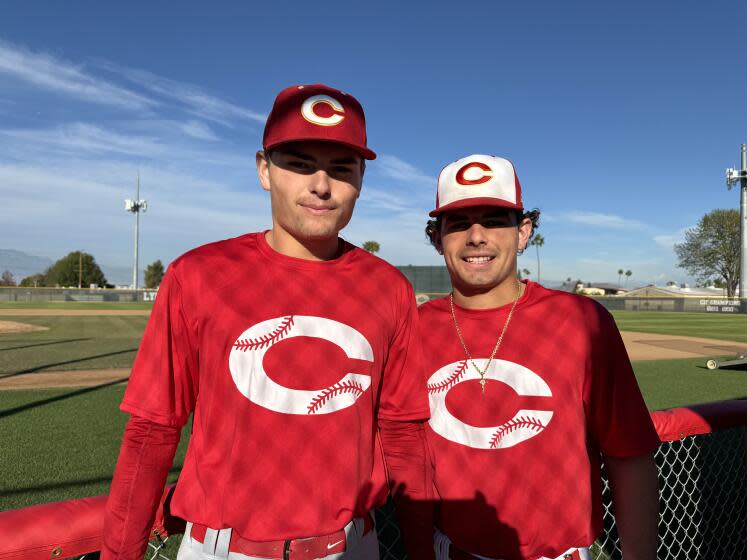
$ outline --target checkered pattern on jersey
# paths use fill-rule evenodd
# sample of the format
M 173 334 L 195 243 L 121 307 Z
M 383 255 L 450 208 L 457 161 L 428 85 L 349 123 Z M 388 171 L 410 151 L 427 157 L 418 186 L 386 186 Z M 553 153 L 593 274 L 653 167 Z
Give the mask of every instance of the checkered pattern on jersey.
M 439 526 L 460 548 L 491 557 L 556 556 L 573 544 L 591 543 L 601 527 L 599 468 L 596 447 L 622 454 L 645 454 L 659 443 L 629 366 L 621 365 L 614 324 L 592 300 L 548 290 L 530 282 L 518 305 L 495 360 L 502 380 L 490 379 L 483 394 L 477 379 L 458 382 L 445 389 L 431 380 L 432 417 L 427 434 L 435 461 L 435 483 L 442 499 Z M 466 357 L 454 327 L 447 300 L 437 300 L 419 307 L 426 377 L 453 362 L 456 376 Z M 494 310 L 455 309 L 456 317 L 471 355 L 485 365 L 510 310 L 510 305 Z M 446 392 L 445 407 L 453 418 L 440 428 L 435 426 L 434 394 L 438 391 Z M 536 396 L 543 381 L 552 395 Z M 500 435 L 486 441 L 482 433 Z M 559 548 L 541 548 L 546 542 Z M 601 344 L 607 352 L 596 350 Z
M 270 249 L 260 234 L 212 244 L 190 252 L 170 267 L 171 285 L 179 285 L 178 302 L 173 302 L 177 289 L 160 291 L 150 324 L 122 408 L 153 419 L 181 420 L 178 413 L 195 400 L 193 434 L 172 507 L 179 516 L 210 526 L 229 525 L 251 540 L 272 540 L 331 533 L 386 499 L 385 476 L 376 437 L 376 417 L 401 420 L 424 418 L 428 413 L 412 331 L 417 319 L 411 287 L 397 271 L 379 259 L 351 246 L 335 261 L 312 262 L 281 256 Z M 187 390 L 191 385 L 180 380 L 187 372 L 162 356 L 164 351 L 191 355 L 197 369 L 194 395 Z M 192 333 L 188 343 L 169 334 L 173 329 Z M 141 408 L 143 399 L 149 399 L 148 409 Z

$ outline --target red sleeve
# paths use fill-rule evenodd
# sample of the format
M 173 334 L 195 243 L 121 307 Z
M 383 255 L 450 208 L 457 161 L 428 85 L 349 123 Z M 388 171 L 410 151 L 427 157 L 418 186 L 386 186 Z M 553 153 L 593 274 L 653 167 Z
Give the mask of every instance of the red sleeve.
M 378 409 L 378 418 L 397 421 L 428 420 L 430 413 L 420 346 L 417 340 L 418 326 L 418 316 L 414 293 L 410 284 L 403 279 L 403 288 L 400 292 L 400 299 L 398 303 L 399 317 L 395 334 L 390 344 L 385 364 Z
M 393 497 L 395 502 L 398 522 L 401 528 L 408 558 L 412 560 L 425 560 L 434 558 L 433 538 L 433 521 L 432 468 L 428 456 L 423 422 L 403 422 L 379 420 L 379 430 Z
M 155 303 L 135 360 L 121 408 L 125 412 L 148 419 L 158 424 L 178 427 L 185 424 L 194 408 L 198 390 L 197 329 L 195 322 L 189 319 L 182 304 L 183 289 L 178 277 L 178 261 L 170 266 L 158 291 Z
M 132 416 L 126 426 L 119 456 L 106 507 L 101 560 L 142 560 L 155 516 L 180 437 L 180 428 L 156 424 L 144 418 Z
M 584 405 L 594 442 L 604 455 L 621 458 L 646 455 L 658 447 L 659 440 L 637 382 L 621 336 L 611 315 L 598 304 L 594 307 L 596 314 L 588 318 L 591 335 L 591 358 L 584 388 Z

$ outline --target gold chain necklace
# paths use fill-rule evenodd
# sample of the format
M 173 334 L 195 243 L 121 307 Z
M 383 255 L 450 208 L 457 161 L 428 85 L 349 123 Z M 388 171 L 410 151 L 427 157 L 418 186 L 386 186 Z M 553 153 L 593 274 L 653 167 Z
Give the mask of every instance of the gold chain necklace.
M 517 281 L 517 294 L 501 332 L 494 347 L 486 366 L 481 370 L 475 363 L 470 352 L 467 347 L 457 321 L 454 309 L 453 298 L 453 290 L 450 295 L 449 300 L 452 319 L 460 342 L 464 350 L 466 356 L 470 363 L 480 375 L 480 383 L 483 395 L 485 392 L 486 381 L 485 376 L 501 344 L 521 294 L 521 283 Z

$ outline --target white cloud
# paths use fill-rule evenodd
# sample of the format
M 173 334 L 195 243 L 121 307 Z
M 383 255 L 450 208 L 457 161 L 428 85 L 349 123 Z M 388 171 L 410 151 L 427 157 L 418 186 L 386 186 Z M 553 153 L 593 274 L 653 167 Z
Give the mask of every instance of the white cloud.
M 165 154 L 166 147 L 155 138 L 144 136 L 137 136 L 122 134 L 85 123 L 75 123 L 50 129 L 20 129 L 0 130 L 0 134 L 13 140 L 34 144 L 40 147 L 45 146 L 63 153 L 88 153 L 92 154 L 113 153 L 153 157 Z
M 576 262 L 580 264 L 587 265 L 599 266 L 614 267 L 614 263 L 606 259 L 594 257 L 582 257 L 578 258 Z
M 131 111 L 148 111 L 157 107 L 163 109 L 173 105 L 191 115 L 232 127 L 238 122 L 265 123 L 266 116 L 213 95 L 196 85 L 169 79 L 144 70 L 123 68 L 107 61 L 93 62 L 93 68 L 102 69 L 128 80 L 143 89 L 138 91 L 118 84 L 95 74 L 87 69 L 85 65 L 74 63 L 48 53 L 38 52 L 0 40 L 0 74 L 5 74 L 48 91 L 92 103 L 110 106 Z M 213 140 L 206 126 L 192 121 L 184 125 L 186 133 L 203 140 Z M 147 90 L 157 96 L 147 95 L 143 90 Z
M 391 191 L 393 189 L 385 189 L 365 184 L 361 192 L 361 197 L 357 207 L 367 211 L 381 210 L 398 214 L 411 212 L 416 209 L 416 205 L 413 200 L 406 200 Z
M 209 126 L 204 123 L 198 121 L 192 120 L 181 125 L 181 128 L 184 133 L 192 137 L 203 140 L 213 141 L 217 141 L 218 138 Z
M 540 217 L 541 223 L 556 223 L 559 221 L 557 217 L 553 214 L 549 214 L 543 211 L 541 211 L 541 215 Z
M 107 62 L 99 62 L 97 66 L 118 74 L 134 83 L 159 95 L 176 101 L 184 106 L 188 112 L 196 116 L 231 127 L 235 124 L 236 120 L 264 124 L 267 116 L 245 108 L 210 94 L 203 89 L 195 85 L 163 77 L 144 70 L 117 67 Z
M 183 130 L 182 123 L 176 124 L 172 121 L 155 120 L 144 126 L 135 122 L 136 134 L 107 129 L 87 123 L 75 123 L 42 129 L 0 129 L 0 138 L 4 137 L 10 140 L 4 147 L 4 153 L 0 155 L 0 162 L 4 156 L 20 161 L 45 161 L 52 165 L 61 158 L 79 158 L 95 160 L 101 157 L 125 157 L 140 160 L 160 160 L 165 168 L 183 161 L 190 166 L 197 163 L 220 165 L 223 173 L 240 170 L 245 172 L 254 168 L 254 159 L 246 154 L 224 147 L 195 146 L 183 143 L 183 136 L 174 134 L 176 128 L 192 137 L 199 135 L 208 139 L 211 133 L 210 128 L 191 127 L 188 132 Z
M 149 109 L 157 104 L 154 100 L 142 95 L 87 73 L 81 65 L 75 65 L 58 57 L 47 54 L 34 52 L 0 40 L 0 73 L 8 74 L 43 89 L 66 95 L 89 102 L 133 110 Z
M 566 221 L 579 224 L 603 228 L 616 229 L 645 229 L 645 224 L 637 220 L 625 218 L 616 215 L 592 212 L 577 211 L 573 211 L 561 217 L 559 221 Z M 557 218 L 553 216 L 549 221 L 557 221 Z
M 435 190 L 437 182 L 436 178 L 430 176 L 425 173 L 414 166 L 395 156 L 383 154 L 378 157 L 375 164 L 376 170 L 384 176 L 401 182 L 410 184 L 414 183 L 420 185 L 432 188 L 435 196 Z
M 677 232 L 670 234 L 664 234 L 658 235 L 653 237 L 654 242 L 658 245 L 665 248 L 672 249 L 676 243 L 680 243 L 684 241 L 685 233 L 690 227 L 680 228 Z

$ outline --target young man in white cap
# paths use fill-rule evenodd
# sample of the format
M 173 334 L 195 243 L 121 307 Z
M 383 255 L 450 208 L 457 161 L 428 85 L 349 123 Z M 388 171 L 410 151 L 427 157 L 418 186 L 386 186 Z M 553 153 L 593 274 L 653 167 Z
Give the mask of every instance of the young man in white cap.
M 420 306 L 420 325 L 431 413 L 426 433 L 434 464 L 434 484 L 440 503 L 435 514 L 437 559 L 474 559 L 590 558 L 588 548 L 602 530 L 600 453 L 604 456 L 613 490 L 615 514 L 626 560 L 655 560 L 658 500 L 656 470 L 651 454 L 659 443 L 616 325 L 608 312 L 592 299 L 545 288 L 537 283 L 517 280 L 517 254 L 526 248 L 539 212 L 523 213 L 521 186 L 512 163 L 502 158 L 476 154 L 447 165 L 439 175 L 437 201 L 425 232 L 444 259 L 452 281 L 452 294 Z
M 423 422 L 429 415 L 416 336 L 417 316 L 412 288 L 394 267 L 337 237 L 350 219 L 362 186 L 365 160 L 376 156 L 367 146 L 364 111 L 355 97 L 320 84 L 289 87 L 278 94 L 264 130 L 263 149 L 256 158 L 260 183 L 271 195 L 272 229 L 198 247 L 170 264 L 137 356 L 121 409 L 130 414 L 107 508 L 102 559 L 142 559 L 153 517 L 184 423 L 194 414 L 188 451 L 171 504 L 171 512 L 189 522 L 178 556 L 181 560 L 278 558 L 293 560 L 332 559 L 370 560 L 378 557 L 377 539 L 370 513 L 388 496 L 386 465 L 399 495 L 405 486 L 411 499 L 429 498 Z M 430 527 L 419 527 L 405 536 L 411 557 L 432 558 Z

